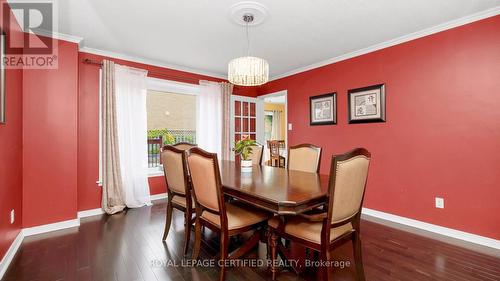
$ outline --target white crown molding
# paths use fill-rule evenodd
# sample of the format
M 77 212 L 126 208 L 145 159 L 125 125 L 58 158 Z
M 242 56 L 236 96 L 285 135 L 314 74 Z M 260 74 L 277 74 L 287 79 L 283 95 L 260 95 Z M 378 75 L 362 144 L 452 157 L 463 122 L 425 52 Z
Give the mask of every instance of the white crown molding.
M 338 62 L 359 56 L 396 45 L 423 37 L 460 26 L 484 19 L 495 16 L 500 14 L 500 6 L 498 6 L 493 8 L 489 9 L 457 19 L 409 34 L 377 44 L 355 51 L 322 61 L 302 67 L 277 75 L 271 77 L 269 81 L 273 81 L 296 74 L 317 68 Z
M 9 248 L 0 262 L 0 280 L 2 279 L 9 266 L 18 250 L 24 238 L 22 231 L 20 231 L 15 239 Z
M 30 236 L 43 233 L 55 231 L 64 229 L 68 228 L 77 227 L 80 225 L 80 221 L 77 217 L 76 219 L 68 220 L 49 224 L 43 225 L 27 228 L 22 229 L 23 236 Z
M 79 219 L 94 216 L 101 215 L 105 213 L 102 209 L 103 208 L 95 208 L 97 209 L 93 209 L 81 211 L 78 212 L 77 216 Z
M 128 55 L 110 51 L 101 50 L 93 48 L 85 47 L 85 46 L 80 48 L 80 52 L 93 54 L 108 57 L 129 61 L 154 66 L 180 71 L 187 72 L 195 74 L 202 75 L 214 78 L 227 79 L 225 75 L 218 73 L 209 72 L 191 68 L 177 65 L 173 65 L 159 62 L 152 60 Z
M 52 38 L 65 41 L 72 42 L 78 44 L 79 48 L 83 43 L 83 38 L 81 37 L 71 35 L 55 32 L 53 32 Z
M 449 237 L 484 246 L 496 249 L 500 249 L 500 240 L 497 240 L 490 238 L 461 231 L 436 225 L 416 220 L 387 213 L 366 208 L 362 208 L 362 214 L 368 216 L 369 216 L 388 221 L 435 233 Z
M 83 38 L 81 37 L 66 34 L 52 31 L 40 30 L 38 30 L 36 34 L 32 31 L 27 32 L 30 34 L 38 35 L 64 41 L 66 41 L 78 44 L 79 48 L 81 46 L 83 42 Z
M 162 193 L 160 194 L 151 195 L 150 197 L 150 200 L 153 201 L 167 198 L 167 193 Z

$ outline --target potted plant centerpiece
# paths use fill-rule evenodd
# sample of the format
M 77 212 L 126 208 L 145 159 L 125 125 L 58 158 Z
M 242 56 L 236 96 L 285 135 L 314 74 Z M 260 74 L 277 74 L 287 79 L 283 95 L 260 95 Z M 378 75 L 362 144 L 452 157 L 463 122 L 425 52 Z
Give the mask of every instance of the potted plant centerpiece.
M 249 135 L 242 135 L 242 139 L 236 142 L 234 147 L 233 150 L 234 151 L 236 155 L 240 155 L 241 159 L 241 171 L 244 172 L 251 172 L 252 170 L 252 160 L 249 158 L 252 153 L 252 146 L 256 146 L 256 141 L 250 139 Z

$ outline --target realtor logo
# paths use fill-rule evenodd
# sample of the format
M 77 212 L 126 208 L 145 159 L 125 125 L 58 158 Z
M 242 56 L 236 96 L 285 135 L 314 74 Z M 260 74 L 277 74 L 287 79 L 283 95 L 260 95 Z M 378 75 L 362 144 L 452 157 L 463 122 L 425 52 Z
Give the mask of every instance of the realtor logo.
M 11 1 L 2 3 L 2 15 L 4 39 L 4 48 L 5 52 L 2 59 L 3 67 L 8 68 L 41 69 L 52 69 L 57 68 L 57 43 L 53 38 L 56 22 L 54 17 L 55 13 L 55 5 L 53 1 Z

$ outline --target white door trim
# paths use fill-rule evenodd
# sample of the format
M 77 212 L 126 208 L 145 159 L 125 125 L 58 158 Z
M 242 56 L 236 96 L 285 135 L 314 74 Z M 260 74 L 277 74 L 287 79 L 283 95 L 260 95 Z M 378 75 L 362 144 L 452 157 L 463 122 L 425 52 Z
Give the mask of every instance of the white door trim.
M 285 109 L 285 127 L 286 125 L 285 131 L 286 133 L 284 137 L 285 137 L 285 144 L 287 148 L 289 146 L 288 139 L 288 101 L 287 90 L 282 90 L 280 91 L 279 91 L 263 95 L 261 95 L 257 97 L 261 102 L 262 106 L 259 111 L 262 120 L 261 121 L 261 126 L 260 130 L 264 133 L 264 119 L 263 121 L 264 113 L 264 102 L 265 98 L 272 97 L 281 96 L 285 95 L 285 105 L 284 103 Z M 267 149 L 267 144 L 264 139 L 263 139 L 262 142 L 264 146 L 264 149 Z M 263 137 L 264 138 L 264 134 L 262 134 L 262 139 Z

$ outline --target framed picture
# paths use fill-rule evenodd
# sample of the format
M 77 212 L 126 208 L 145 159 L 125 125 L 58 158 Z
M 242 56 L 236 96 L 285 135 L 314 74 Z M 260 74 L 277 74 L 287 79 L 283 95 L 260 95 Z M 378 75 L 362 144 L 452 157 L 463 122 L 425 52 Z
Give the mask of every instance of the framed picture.
M 2 31 L 0 31 L 0 123 L 5 123 L 6 121 L 6 109 L 5 90 L 5 68 L 3 64 L 5 55 L 5 33 Z
M 348 101 L 349 123 L 357 123 L 380 122 L 385 122 L 386 118 L 385 97 L 385 84 L 380 84 L 362 88 L 354 89 L 348 91 Z
M 336 93 L 331 93 L 322 95 L 310 97 L 310 125 L 327 125 L 336 124 L 337 120 L 337 106 Z

